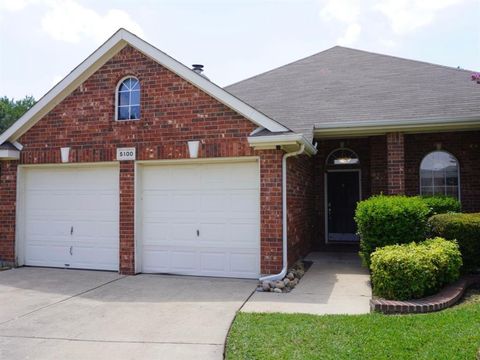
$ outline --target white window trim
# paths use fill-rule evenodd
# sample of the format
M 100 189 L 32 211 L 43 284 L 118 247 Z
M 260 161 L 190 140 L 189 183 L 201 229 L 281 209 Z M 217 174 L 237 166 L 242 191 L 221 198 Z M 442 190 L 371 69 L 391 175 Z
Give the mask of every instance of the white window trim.
M 135 76 L 133 75 L 128 75 L 119 80 L 115 89 L 115 115 L 114 120 L 118 122 L 137 121 L 141 119 L 142 112 L 141 105 L 142 94 L 141 93 L 141 88 L 142 88 L 140 80 Z M 135 119 L 118 119 L 118 112 L 119 104 L 118 106 L 119 96 L 119 89 L 122 83 L 128 79 L 134 79 L 138 81 L 139 82 L 140 92 L 140 105 L 139 103 L 140 109 L 140 117 Z
M 422 164 L 426 157 L 433 153 L 438 152 L 443 152 L 448 154 L 454 158 L 457 164 L 457 200 L 461 202 L 461 186 L 460 167 L 460 163 L 457 157 L 450 152 L 445 150 L 434 150 L 429 152 L 423 156 L 419 166 L 418 169 L 419 169 L 418 173 L 419 177 L 419 191 L 420 195 L 424 195 L 422 192 L 422 185 L 421 183 L 422 179 L 421 174 Z M 435 194 L 431 195 L 435 197 Z

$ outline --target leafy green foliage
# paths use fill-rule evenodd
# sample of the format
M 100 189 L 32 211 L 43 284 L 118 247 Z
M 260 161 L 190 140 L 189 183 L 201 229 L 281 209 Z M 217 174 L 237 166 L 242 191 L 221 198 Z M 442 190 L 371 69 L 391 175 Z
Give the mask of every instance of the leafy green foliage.
M 0 133 L 2 133 L 24 114 L 28 110 L 35 104 L 35 99 L 31 96 L 27 96 L 23 99 L 19 100 L 10 99 L 5 96 L 0 99 Z
M 236 317 L 227 340 L 226 353 L 226 360 L 251 359 L 299 360 L 304 359 L 321 360 L 400 359 L 404 360 L 457 359 L 474 359 L 480 345 L 480 302 L 456 306 L 442 311 L 427 314 L 394 316 L 376 313 L 357 315 L 326 315 L 249 313 L 239 312 Z
M 480 213 L 458 213 L 454 214 L 442 214 L 433 216 L 429 219 L 429 223 L 432 235 L 444 237 L 449 240 L 455 240 L 458 242 L 460 250 L 462 254 L 463 264 L 462 272 L 466 273 L 475 270 L 480 269 Z
M 403 300 L 421 298 L 437 292 L 445 285 L 451 283 L 459 278 L 462 259 L 457 243 L 437 237 L 420 243 L 413 243 L 398 245 L 392 245 L 379 248 L 371 255 L 371 277 L 374 294 L 387 299 L 396 300 Z
M 394 196 L 389 196 L 379 195 L 360 202 L 357 206 L 355 215 L 355 219 L 360 237 L 360 254 L 366 266 L 370 266 L 370 254 L 378 247 L 390 245 L 422 241 L 425 237 L 427 226 L 427 217 L 430 211 L 424 201 L 418 197 Z
M 429 216 L 438 214 L 442 214 L 452 212 L 461 212 L 461 205 L 460 201 L 450 196 L 434 195 L 436 196 L 421 196 L 421 198 L 426 204 L 430 210 Z

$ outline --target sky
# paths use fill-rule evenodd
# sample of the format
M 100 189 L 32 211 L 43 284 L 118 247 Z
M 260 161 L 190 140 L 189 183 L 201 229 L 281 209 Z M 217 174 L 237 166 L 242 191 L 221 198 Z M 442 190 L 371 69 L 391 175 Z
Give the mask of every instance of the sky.
M 124 27 L 186 65 L 197 63 L 204 64 L 206 76 L 222 87 L 338 45 L 466 69 L 480 71 L 480 0 L 212 0 L 208 1 L 174 0 L 0 0 L 0 95 L 18 99 L 31 94 L 37 99 L 41 97 L 89 55 L 120 27 Z

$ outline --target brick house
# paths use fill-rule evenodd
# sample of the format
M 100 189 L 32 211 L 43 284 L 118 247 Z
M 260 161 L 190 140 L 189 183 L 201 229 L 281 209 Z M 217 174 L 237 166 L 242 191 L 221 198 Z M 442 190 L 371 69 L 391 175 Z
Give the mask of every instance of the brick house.
M 480 86 L 471 81 L 467 71 L 344 48 L 336 47 L 222 89 L 205 77 L 198 66 L 192 70 L 122 28 L 42 98 L 32 109 L 0 136 L 0 261 L 8 264 L 114 270 L 126 274 L 145 272 L 252 278 L 281 272 L 287 265 L 312 250 L 352 251 L 358 244 L 353 215 L 356 202 L 375 194 L 448 194 L 459 198 L 465 211 L 480 211 Z

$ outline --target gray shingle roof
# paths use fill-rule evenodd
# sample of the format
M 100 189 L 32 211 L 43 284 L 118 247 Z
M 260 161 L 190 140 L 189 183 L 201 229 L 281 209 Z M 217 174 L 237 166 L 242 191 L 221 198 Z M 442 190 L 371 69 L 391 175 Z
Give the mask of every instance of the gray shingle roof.
M 461 70 L 449 67 L 337 46 L 325 51 L 231 85 L 224 89 L 296 132 L 302 132 L 310 138 L 312 129 L 326 123 L 339 123 L 352 121 L 407 120 L 428 118 L 435 119 L 480 116 L 480 85 L 471 80 L 471 71 Z

